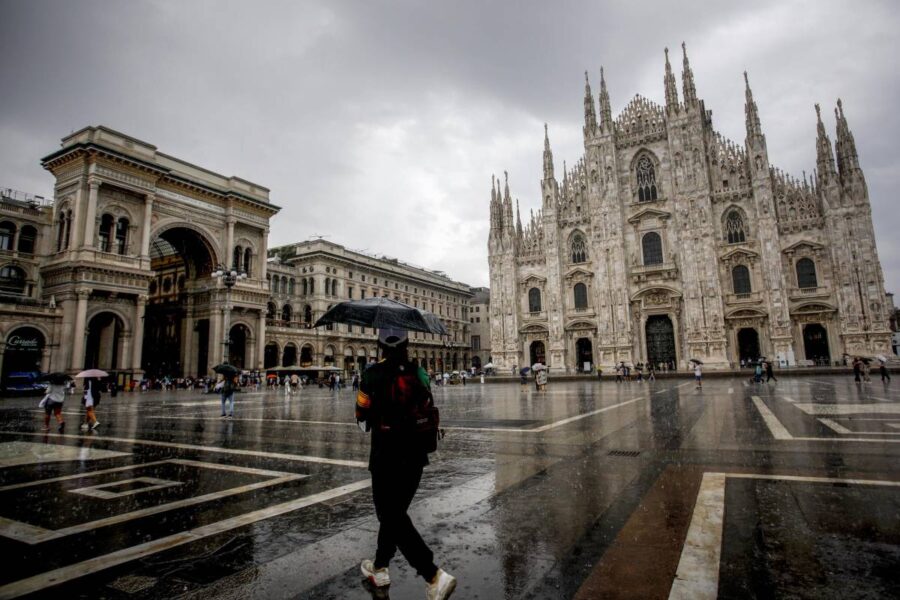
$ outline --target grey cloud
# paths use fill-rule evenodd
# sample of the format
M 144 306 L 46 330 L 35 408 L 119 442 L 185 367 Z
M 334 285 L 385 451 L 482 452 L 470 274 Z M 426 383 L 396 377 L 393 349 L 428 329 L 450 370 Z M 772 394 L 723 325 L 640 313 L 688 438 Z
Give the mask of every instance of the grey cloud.
M 156 144 L 161 150 L 225 173 L 239 175 L 271 187 L 272 201 L 285 207 L 273 222 L 270 244 L 285 243 L 317 233 L 335 241 L 447 271 L 451 276 L 475 284 L 486 284 L 487 202 L 491 175 L 509 171 L 510 184 L 525 213 L 538 206 L 543 124 L 548 121 L 558 169 L 581 155 L 583 70 L 589 70 L 596 94 L 603 64 L 616 112 L 636 93 L 662 101 L 663 47 L 669 45 L 677 74 L 681 70 L 680 41 L 686 40 L 699 91 L 723 135 L 743 141 L 743 68 L 748 68 L 774 162 L 796 175 L 815 166 L 813 102 L 829 107 L 842 96 L 869 181 L 880 251 L 889 290 L 900 286 L 900 246 L 892 234 L 900 225 L 891 197 L 898 159 L 894 145 L 900 126 L 891 105 L 900 83 L 890 58 L 898 55 L 898 11 L 891 2 L 869 2 L 864 9 L 838 2 L 686 3 L 410 2 L 71 2 L 39 0 L 30 2 L 0 1 L 0 53 L 4 98 L 0 114 L 0 184 L 47 194 L 53 185 L 37 160 L 55 148 L 61 136 L 86 124 L 104 123 Z

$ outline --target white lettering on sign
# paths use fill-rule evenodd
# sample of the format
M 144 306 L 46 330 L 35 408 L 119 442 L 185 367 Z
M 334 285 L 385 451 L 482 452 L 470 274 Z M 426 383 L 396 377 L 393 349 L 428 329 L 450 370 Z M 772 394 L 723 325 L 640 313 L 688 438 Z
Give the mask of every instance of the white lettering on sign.
M 35 338 L 24 338 L 13 334 L 7 341 L 7 346 L 10 347 L 22 349 L 39 349 L 42 345 L 39 339 Z

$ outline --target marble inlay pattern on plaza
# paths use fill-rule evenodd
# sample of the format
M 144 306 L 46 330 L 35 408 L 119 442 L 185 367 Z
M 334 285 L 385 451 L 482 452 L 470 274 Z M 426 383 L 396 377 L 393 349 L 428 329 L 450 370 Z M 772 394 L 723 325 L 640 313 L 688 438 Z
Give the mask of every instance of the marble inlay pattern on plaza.
M 427 471 L 410 513 L 441 565 L 458 576 L 460 598 L 607 598 L 896 597 L 900 592 L 900 391 L 880 383 L 857 385 L 849 377 L 780 377 L 776 385 L 754 384 L 739 378 L 710 378 L 699 391 L 688 378 L 618 384 L 594 379 L 551 383 L 545 393 L 513 382 L 447 386 L 434 391 L 447 434 Z M 377 527 L 366 466 L 368 439 L 354 426 L 352 393 L 312 387 L 289 398 L 279 391 L 247 391 L 238 395 L 235 419 L 221 420 L 217 396 L 188 392 L 121 394 L 100 404 L 101 427 L 94 433 L 79 432 L 80 403 L 69 400 L 64 410 L 66 433 L 42 432 L 43 416 L 34 399 L 4 400 L 0 408 L 0 543 L 6 566 L 0 575 L 0 598 L 76 596 L 114 598 L 369 598 L 357 565 L 374 552 Z M 392 564 L 391 598 L 421 598 L 422 584 L 400 556 Z

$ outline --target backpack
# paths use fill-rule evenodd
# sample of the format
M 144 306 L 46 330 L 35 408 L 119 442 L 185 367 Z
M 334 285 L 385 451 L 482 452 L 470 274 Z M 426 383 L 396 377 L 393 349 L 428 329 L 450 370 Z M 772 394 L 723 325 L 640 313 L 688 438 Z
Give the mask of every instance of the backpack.
M 384 389 L 385 397 L 391 399 L 379 407 L 378 427 L 380 431 L 410 438 L 418 449 L 426 453 L 433 453 L 437 447 L 437 441 L 443 437 L 443 432 L 440 428 L 440 420 L 439 411 L 435 405 L 430 389 L 419 379 L 416 367 L 412 367 L 393 374 L 385 381 Z

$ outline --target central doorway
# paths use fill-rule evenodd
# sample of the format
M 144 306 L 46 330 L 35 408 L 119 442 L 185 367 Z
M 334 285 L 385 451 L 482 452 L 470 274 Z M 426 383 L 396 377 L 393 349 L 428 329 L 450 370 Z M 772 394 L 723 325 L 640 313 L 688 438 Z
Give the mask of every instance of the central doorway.
M 648 362 L 658 369 L 660 365 L 666 365 L 672 368 L 676 367 L 677 358 L 675 340 L 674 329 L 671 319 L 666 315 L 653 315 L 647 318 L 645 330 Z
M 194 317 L 192 296 L 206 292 L 215 261 L 211 246 L 200 233 L 187 227 L 175 227 L 159 233 L 150 245 L 151 268 L 154 272 L 154 277 L 149 284 L 147 304 L 144 321 L 144 338 L 142 356 L 142 367 L 146 376 L 151 378 L 174 377 L 189 375 L 206 375 L 209 367 L 208 319 L 196 321 L 191 326 L 197 335 L 197 349 L 184 347 L 183 334 L 186 320 Z M 197 355 L 197 367 L 187 374 L 181 357 L 189 357 L 195 351 Z M 201 339 L 205 331 L 207 339 Z
M 760 353 L 759 336 L 757 330 L 753 328 L 743 328 L 738 331 L 737 336 L 739 355 L 739 360 L 743 361 L 746 363 L 754 362 L 760 358 Z

